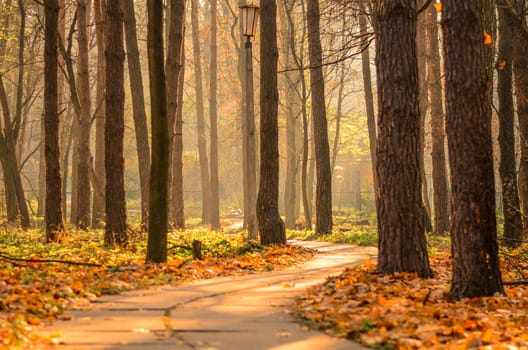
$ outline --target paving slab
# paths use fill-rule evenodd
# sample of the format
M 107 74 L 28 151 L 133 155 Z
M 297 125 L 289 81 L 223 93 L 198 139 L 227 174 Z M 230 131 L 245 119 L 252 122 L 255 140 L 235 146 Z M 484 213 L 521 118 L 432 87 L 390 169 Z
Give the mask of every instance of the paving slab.
M 365 349 L 352 341 L 332 337 L 320 332 L 310 331 L 300 325 L 290 313 L 289 308 L 295 297 L 303 294 L 308 286 L 324 281 L 327 276 L 338 274 L 346 267 L 360 264 L 367 259 L 375 259 L 376 248 L 318 242 L 295 241 L 291 243 L 317 249 L 314 259 L 299 266 L 282 270 L 232 277 L 224 277 L 197 281 L 187 284 L 169 285 L 143 290 L 137 290 L 99 298 L 87 311 L 73 311 L 71 321 L 59 321 L 51 326 L 43 327 L 42 333 L 61 331 L 63 335 L 59 344 L 49 348 L 61 350 L 107 349 L 146 350 L 186 349 L 207 350 L 252 350 L 269 349 L 276 350 Z

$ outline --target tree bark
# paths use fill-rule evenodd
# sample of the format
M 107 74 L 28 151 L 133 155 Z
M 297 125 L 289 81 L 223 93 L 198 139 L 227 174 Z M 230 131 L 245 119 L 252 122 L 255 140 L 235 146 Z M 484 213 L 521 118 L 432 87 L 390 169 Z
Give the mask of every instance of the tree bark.
M 161 263 L 167 261 L 168 201 L 169 152 L 169 142 L 167 107 L 167 94 L 164 64 L 163 33 L 163 0 L 148 0 L 148 47 L 151 106 L 152 154 L 152 161 L 150 178 L 149 219 L 149 230 L 146 261 Z
M 78 82 L 79 100 L 81 109 L 78 124 L 79 128 L 77 150 L 78 157 L 77 184 L 77 216 L 75 221 L 79 228 L 84 229 L 88 228 L 90 224 L 90 178 L 89 180 L 91 166 L 90 141 L 91 119 L 91 100 L 90 95 L 89 56 L 88 47 L 89 41 L 88 30 L 90 15 L 90 0 L 78 0 L 77 5 L 78 33 L 77 33 L 79 60 L 77 66 Z
M 260 124 L 261 128 L 260 147 L 261 160 L 260 175 L 260 182 L 257 203 L 257 216 L 261 243 L 265 245 L 274 244 L 286 244 L 285 227 L 278 210 L 279 166 L 278 133 L 278 101 L 277 68 L 278 60 L 276 15 L 277 9 L 275 0 L 269 0 L 261 3 L 261 18 L 260 35 L 261 39 L 260 56 L 261 67 L 260 78 L 260 103 L 261 117 Z
M 106 62 L 104 50 L 105 46 L 105 21 L 104 16 L 105 0 L 94 0 L 94 8 L 95 30 L 97 53 L 97 70 L 96 93 L 96 99 L 97 103 L 95 115 L 95 152 L 94 171 L 96 175 L 95 181 L 99 189 L 104 189 L 106 184 L 104 158 L 105 154 L 104 135 L 104 130 L 106 109 L 105 96 L 106 77 L 105 73 L 106 69 Z M 95 190 L 93 195 L 92 216 L 92 220 L 91 227 L 96 228 L 101 227 L 104 220 L 105 204 L 104 191 L 99 191 Z
M 312 113 L 315 149 L 316 171 L 316 232 L 326 234 L 332 232 L 332 196 L 330 160 L 325 101 L 324 82 L 322 67 L 322 53 L 319 29 L 320 25 L 319 0 L 307 0 L 307 7 L 308 34 L 310 67 L 310 79 L 312 103 Z
M 61 232 L 64 231 L 64 226 L 61 205 L 61 180 L 59 156 L 59 149 L 58 132 L 59 128 L 57 86 L 58 60 L 58 49 L 57 45 L 58 35 L 58 22 L 59 6 L 57 0 L 49 0 L 45 2 L 45 40 L 44 63 L 44 108 L 45 134 L 44 140 L 46 167 L 46 191 L 45 214 L 46 238 L 47 242 L 57 241 Z
M 498 0 L 499 29 L 499 45 L 497 62 L 496 66 L 497 70 L 498 82 L 497 88 L 499 104 L 499 129 L 500 165 L 499 169 L 502 185 L 502 193 L 504 221 L 504 235 L 506 245 L 514 247 L 519 245 L 519 241 L 522 237 L 522 222 L 517 184 L 515 154 L 514 117 L 514 113 L 512 89 L 512 65 L 514 25 L 514 20 L 509 12 L 502 8 L 508 5 L 503 1 Z
M 200 33 L 198 16 L 199 4 L 198 0 L 191 0 L 192 9 L 191 14 L 192 37 L 193 43 L 193 53 L 195 77 L 196 109 L 197 131 L 197 140 L 200 169 L 202 200 L 202 221 L 204 224 L 210 222 L 209 216 L 210 212 L 210 188 L 209 165 L 207 153 L 207 144 L 205 128 L 205 118 L 203 96 L 202 69 L 199 37 Z
M 443 28 L 446 83 L 446 128 L 448 140 L 453 209 L 452 214 L 452 233 L 453 274 L 450 294 L 456 298 L 483 296 L 491 296 L 498 292 L 504 293 L 499 269 L 495 209 L 495 191 L 493 171 L 491 132 L 491 110 L 489 90 L 490 77 L 486 67 L 486 55 L 484 46 L 482 4 L 477 1 L 462 2 L 455 0 L 443 0 Z
M 434 221 L 434 234 L 443 234 L 449 230 L 449 194 L 445 152 L 445 134 L 444 123 L 443 96 L 441 76 L 440 61 L 438 29 L 437 20 L 437 12 L 433 5 L 426 14 L 426 28 L 427 32 L 428 58 L 427 66 L 428 70 L 428 83 L 429 89 L 428 94 L 431 111 L 432 157 L 433 191 Z
M 106 185 L 105 189 L 106 213 L 105 246 L 109 247 L 126 245 L 127 241 L 126 206 L 124 183 L 124 165 L 123 148 L 124 126 L 124 61 L 125 55 L 123 41 L 123 13 L 119 1 L 108 1 L 106 5 L 106 39 L 105 44 L 106 66 L 106 107 L 105 130 L 105 163 Z
M 141 221 L 145 229 L 148 220 L 149 186 L 150 159 L 149 138 L 147 126 L 147 118 L 145 110 L 145 102 L 142 76 L 136 29 L 136 23 L 133 0 L 121 0 L 121 4 L 124 14 L 124 24 L 128 67 L 130 82 L 130 88 L 132 92 L 133 115 L 136 141 L 136 145 L 138 160 L 138 167 L 140 178 L 141 204 Z
M 376 58 L 379 114 L 378 119 L 378 140 L 376 169 L 379 186 L 376 196 L 378 220 L 379 239 L 378 270 L 383 273 L 406 272 L 416 272 L 421 277 L 432 277 L 432 271 L 429 266 L 424 230 L 424 221 L 421 194 L 420 159 L 421 155 L 419 134 L 420 124 L 418 72 L 416 52 L 416 2 L 411 0 L 394 1 L 380 0 L 376 3 Z
M 210 17 L 211 22 L 210 27 L 211 32 L 210 55 L 210 84 L 209 99 L 210 129 L 210 176 L 211 184 L 210 188 L 211 192 L 210 200 L 210 204 L 211 214 L 210 212 L 211 227 L 214 231 L 220 229 L 219 204 L 219 190 L 218 157 L 218 129 L 217 125 L 218 121 L 217 110 L 217 0 L 211 0 Z
M 181 114 L 178 112 L 181 107 L 179 99 L 180 95 L 180 90 L 184 87 L 181 84 L 183 76 L 183 67 L 184 53 L 183 49 L 184 39 L 185 15 L 185 0 L 170 0 L 170 15 L 166 69 L 166 82 L 168 107 L 167 107 L 171 156 L 171 174 L 170 178 L 171 198 L 171 206 L 173 225 L 175 229 L 183 229 L 185 225 L 183 195 L 183 186 L 182 159 L 183 155 L 182 126 Z
M 522 216 L 525 228 L 528 224 L 528 43 L 523 36 L 523 30 L 522 25 L 526 23 L 524 16 L 514 27 L 514 39 L 515 41 L 513 51 L 513 73 L 514 73 L 517 114 L 519 124 L 520 144 L 520 152 L 519 173 L 518 177 Z M 525 0 L 516 0 L 516 7 L 517 13 L 524 13 L 525 7 Z

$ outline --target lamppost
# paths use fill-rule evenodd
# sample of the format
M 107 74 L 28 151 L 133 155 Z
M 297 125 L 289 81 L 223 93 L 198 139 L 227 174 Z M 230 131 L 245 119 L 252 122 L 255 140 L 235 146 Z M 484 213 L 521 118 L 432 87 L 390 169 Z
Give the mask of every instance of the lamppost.
M 246 177 L 247 193 L 245 193 L 247 206 L 245 209 L 245 215 L 249 238 L 257 239 L 256 201 L 257 190 L 256 187 L 256 148 L 255 131 L 254 108 L 253 77 L 252 54 L 252 44 L 251 39 L 255 34 L 256 27 L 258 21 L 259 7 L 252 4 L 241 5 L 241 25 L 242 33 L 246 38 L 245 48 L 246 60 L 246 87 L 244 103 L 246 115 L 246 128 L 244 136 L 244 140 L 246 147 L 246 156 L 244 174 Z

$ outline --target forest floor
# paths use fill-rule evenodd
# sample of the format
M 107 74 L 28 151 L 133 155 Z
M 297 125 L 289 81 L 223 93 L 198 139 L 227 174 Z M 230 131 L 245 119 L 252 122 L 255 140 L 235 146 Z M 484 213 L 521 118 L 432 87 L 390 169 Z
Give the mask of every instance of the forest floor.
M 330 275 L 339 274 L 346 266 L 361 265 L 375 257 L 376 248 L 319 242 L 299 242 L 295 245 L 318 249 L 314 258 L 298 266 L 276 271 L 232 277 L 222 277 L 197 281 L 188 284 L 166 285 L 140 290 L 125 292 L 119 295 L 102 296 L 89 305 L 85 311 L 69 311 L 72 320 L 58 322 L 41 329 L 41 334 L 55 334 L 54 344 L 47 348 L 59 349 L 197 349 L 204 350 L 227 349 L 273 349 L 277 350 L 310 349 L 363 349 L 359 345 L 348 340 L 332 337 L 320 332 L 312 331 L 296 322 L 290 307 L 295 298 L 303 294 L 307 287 L 322 282 Z

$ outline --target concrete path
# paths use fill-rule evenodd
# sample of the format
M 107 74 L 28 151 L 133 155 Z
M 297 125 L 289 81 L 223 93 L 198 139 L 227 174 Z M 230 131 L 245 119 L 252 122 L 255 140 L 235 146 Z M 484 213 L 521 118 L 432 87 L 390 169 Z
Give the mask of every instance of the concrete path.
M 309 286 L 323 281 L 327 276 L 340 273 L 345 267 L 360 264 L 366 259 L 375 259 L 376 248 L 342 245 L 320 242 L 294 242 L 301 245 L 318 249 L 315 258 L 299 267 L 278 271 L 235 277 L 227 277 L 198 281 L 189 284 L 160 286 L 154 289 L 132 291 L 113 296 L 104 296 L 98 299 L 90 311 L 74 311 L 72 321 L 60 321 L 43 331 L 62 330 L 61 344 L 52 348 L 61 350 L 86 349 L 145 349 L 248 350 L 271 349 L 276 350 L 364 349 L 357 344 L 347 340 L 330 337 L 321 332 L 309 331 L 297 323 L 289 312 L 288 305 Z

